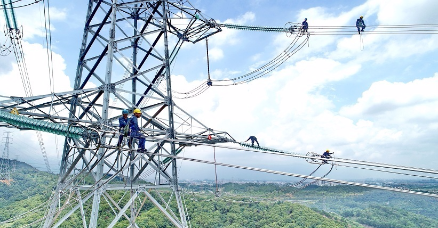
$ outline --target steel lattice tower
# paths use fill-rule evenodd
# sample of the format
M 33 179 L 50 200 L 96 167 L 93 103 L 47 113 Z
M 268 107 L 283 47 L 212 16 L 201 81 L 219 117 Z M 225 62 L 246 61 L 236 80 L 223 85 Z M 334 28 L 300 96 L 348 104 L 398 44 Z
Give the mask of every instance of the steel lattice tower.
M 5 132 L 6 136 L 2 138 L 4 138 L 4 146 L 2 155 L 2 159 L 0 163 L 0 180 L 4 180 L 9 181 L 11 180 L 11 174 L 13 171 L 14 165 L 10 159 L 9 156 L 9 144 L 13 143 L 11 141 L 12 137 L 10 136 L 11 132 Z
M 165 156 L 175 156 L 192 142 L 217 143 L 235 141 L 225 132 L 219 132 L 207 127 L 182 109 L 173 101 L 170 68 L 183 43 L 196 43 L 222 30 L 213 19 L 206 18 L 187 1 L 159 1 L 141 0 L 128 2 L 117 0 L 108 1 L 100 0 L 89 0 L 82 42 L 79 55 L 73 91 L 26 97 L 13 97 L 0 101 L 3 117 L 7 116 L 12 122 L 3 126 L 47 131 L 67 136 L 64 145 L 58 182 L 45 217 L 43 227 L 59 227 L 72 216 L 79 216 L 84 227 L 95 227 L 109 222 L 109 228 L 121 222 L 127 223 L 132 227 L 138 227 L 137 218 L 145 211 L 144 204 L 147 199 L 157 208 L 177 227 L 188 227 L 187 214 L 178 184 L 178 172 L 176 160 Z M 116 146 L 119 135 L 118 120 L 123 109 L 133 110 L 139 107 L 142 111 L 140 123 L 147 141 L 146 146 L 148 153 L 140 153 L 124 144 L 120 147 Z M 105 221 L 99 216 L 103 206 L 111 208 L 113 216 Z M 82 135 L 75 137 L 64 132 L 82 128 Z M 5 113 L 16 109 L 20 115 L 16 116 Z M 27 119 L 20 116 L 28 116 L 32 119 Z M 13 121 L 20 118 L 20 123 Z M 63 126 L 69 126 L 67 131 Z

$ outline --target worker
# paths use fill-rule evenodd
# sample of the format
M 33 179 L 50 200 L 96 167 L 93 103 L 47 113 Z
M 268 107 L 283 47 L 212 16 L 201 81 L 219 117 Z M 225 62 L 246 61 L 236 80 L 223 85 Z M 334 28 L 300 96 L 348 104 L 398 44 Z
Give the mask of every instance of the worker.
M 129 111 L 125 109 L 122 112 L 122 117 L 119 118 L 119 130 L 120 134 L 117 146 L 120 147 L 122 141 L 124 136 L 128 136 L 129 132 L 129 128 L 128 123 L 129 119 L 128 118 Z M 127 128 L 126 130 L 124 129 Z
M 357 19 L 356 24 L 357 29 L 359 34 L 364 31 L 364 30 L 366 27 L 365 23 L 363 19 L 363 15 L 362 17 L 361 15 L 359 19 Z
M 330 151 L 328 148 L 323 154 L 321 157 L 321 158 L 325 158 L 329 159 L 332 158 L 331 155 L 332 154 L 335 152 L 330 152 Z M 323 160 L 323 164 L 327 164 L 327 161 L 325 160 Z
M 256 137 L 255 136 L 251 136 L 244 142 L 248 142 L 246 141 L 251 140 L 252 145 L 250 146 L 254 146 L 254 140 L 257 144 L 259 148 L 260 147 Z
M 141 130 L 138 124 L 138 118 L 140 118 L 142 113 L 140 109 L 135 109 L 133 112 L 134 115 L 130 118 L 128 124 L 129 124 L 130 132 L 131 139 L 130 146 L 132 146 L 132 141 L 134 138 L 139 139 L 138 148 L 138 152 L 146 152 L 145 147 L 145 137 L 141 132 Z
M 305 32 L 306 34 L 308 29 L 308 24 L 307 19 L 306 17 L 302 23 L 302 28 L 301 33 L 303 36 Z

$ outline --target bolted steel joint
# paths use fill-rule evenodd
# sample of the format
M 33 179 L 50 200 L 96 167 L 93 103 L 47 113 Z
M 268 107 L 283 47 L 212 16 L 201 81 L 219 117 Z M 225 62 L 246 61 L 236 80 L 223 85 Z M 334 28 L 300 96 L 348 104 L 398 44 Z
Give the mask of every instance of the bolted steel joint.
M 167 128 L 166 130 L 166 134 L 168 138 L 173 138 L 174 134 L 175 135 L 171 128 Z
M 116 87 L 114 83 L 112 83 L 108 84 L 99 86 L 99 90 L 103 91 L 107 90 L 112 93 L 115 93 Z
M 172 105 L 171 104 L 171 100 L 170 97 L 166 96 L 164 99 L 164 103 L 168 106 Z
M 12 97 L 12 100 L 17 103 L 23 103 L 26 101 L 21 97 Z

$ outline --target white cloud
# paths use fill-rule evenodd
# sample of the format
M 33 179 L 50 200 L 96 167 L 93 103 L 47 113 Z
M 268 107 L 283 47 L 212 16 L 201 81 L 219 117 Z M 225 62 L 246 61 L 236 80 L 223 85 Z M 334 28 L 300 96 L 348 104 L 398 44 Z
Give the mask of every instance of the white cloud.
M 430 78 L 418 79 L 407 83 L 397 82 L 392 83 L 387 81 L 380 81 L 373 83 L 367 91 L 363 92 L 362 96 L 358 99 L 356 104 L 349 106 L 343 107 L 340 112 L 344 115 L 353 117 L 370 116 L 383 115 L 389 112 L 399 111 L 401 109 L 415 108 L 417 112 L 403 112 L 403 116 L 407 118 L 432 116 L 436 116 L 438 109 L 436 109 L 430 104 L 433 103 L 438 102 L 438 90 L 436 90 L 438 83 L 438 74 L 435 74 L 435 76 Z
M 40 44 L 30 44 L 26 42 L 23 42 L 23 50 L 26 62 L 28 75 L 33 95 L 50 94 L 50 80 L 49 78 L 47 52 Z M 12 63 L 13 67 L 12 71 L 10 71 L 4 74 L 0 74 L 0 81 L 9 83 L 0 83 L 0 91 L 2 91 L 2 95 L 17 96 L 23 96 L 25 95 L 17 63 Z M 65 66 L 64 60 L 58 53 L 53 53 L 53 72 L 55 87 L 55 92 L 58 92 L 71 90 L 70 81 L 67 75 L 64 74 Z
M 223 58 L 224 56 L 222 49 L 216 48 L 211 48 L 213 49 L 209 50 L 209 59 L 213 61 L 219 60 Z
M 402 2 L 395 0 L 381 1 L 375 0 L 371 0 L 368 4 L 374 5 L 378 5 L 379 9 L 378 14 L 378 21 L 383 24 L 388 25 L 407 25 L 415 23 L 416 24 L 429 24 L 436 19 L 436 10 L 438 7 L 438 2 L 433 0 L 404 1 Z

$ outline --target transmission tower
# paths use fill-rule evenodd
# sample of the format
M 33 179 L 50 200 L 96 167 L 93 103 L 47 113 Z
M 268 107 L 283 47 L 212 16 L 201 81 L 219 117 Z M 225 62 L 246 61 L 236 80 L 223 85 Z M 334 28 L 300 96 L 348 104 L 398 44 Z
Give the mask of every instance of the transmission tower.
M 21 41 L 23 36 L 23 31 L 18 28 L 17 23 L 12 0 L 9 0 L 7 5 L 5 0 L 2 0 L 2 4 L 5 17 L 6 26 L 6 30 L 5 32 L 9 37 L 14 54 L 16 59 L 20 74 L 24 91 L 26 96 L 29 97 L 33 96 L 32 87 L 29 79 L 27 67 Z M 42 133 L 38 131 L 36 131 L 38 142 L 41 152 L 43 156 L 47 171 L 50 173 L 52 172 L 50 166 L 47 155 L 43 138 Z
M 2 157 L 0 165 L 0 180 L 7 181 L 9 182 L 11 179 L 11 173 L 13 172 L 14 166 L 13 162 L 10 160 L 9 155 L 9 146 L 12 142 L 12 136 L 10 136 L 11 132 L 5 132 L 6 136 L 4 137 L 3 138 L 4 142 L 3 140 L 4 145 L 5 145 L 3 150 Z
M 182 45 L 196 43 L 222 30 L 213 19 L 204 17 L 201 12 L 186 1 L 117 1 L 89 0 L 73 91 L 36 96 L 16 97 L 0 101 L 2 110 L 0 120 L 9 123 L 4 126 L 45 131 L 66 136 L 61 161 L 59 179 L 42 227 L 59 227 L 72 215 L 80 216 L 84 227 L 96 227 L 100 224 L 109 223 L 108 227 L 112 227 L 118 223 L 127 223 L 132 227 L 138 227 L 137 218 L 146 212 L 144 205 L 146 198 L 167 217 L 171 223 L 178 227 L 189 227 L 188 216 L 178 184 L 178 172 L 176 159 L 164 156 L 174 156 L 195 142 L 211 144 L 236 141 L 225 132 L 216 131 L 206 126 L 173 102 L 170 68 Z M 118 130 L 118 120 L 123 109 L 133 110 L 137 107 L 143 111 L 139 123 L 147 140 L 146 146 L 148 153 L 140 153 L 129 147 L 126 142 L 120 147 L 116 146 L 119 135 Z M 104 219 L 99 216 L 102 207 L 111 208 L 114 217 Z M 8 113 L 14 108 L 18 109 L 19 117 Z M 50 112 L 56 110 L 66 109 L 68 111 Z

